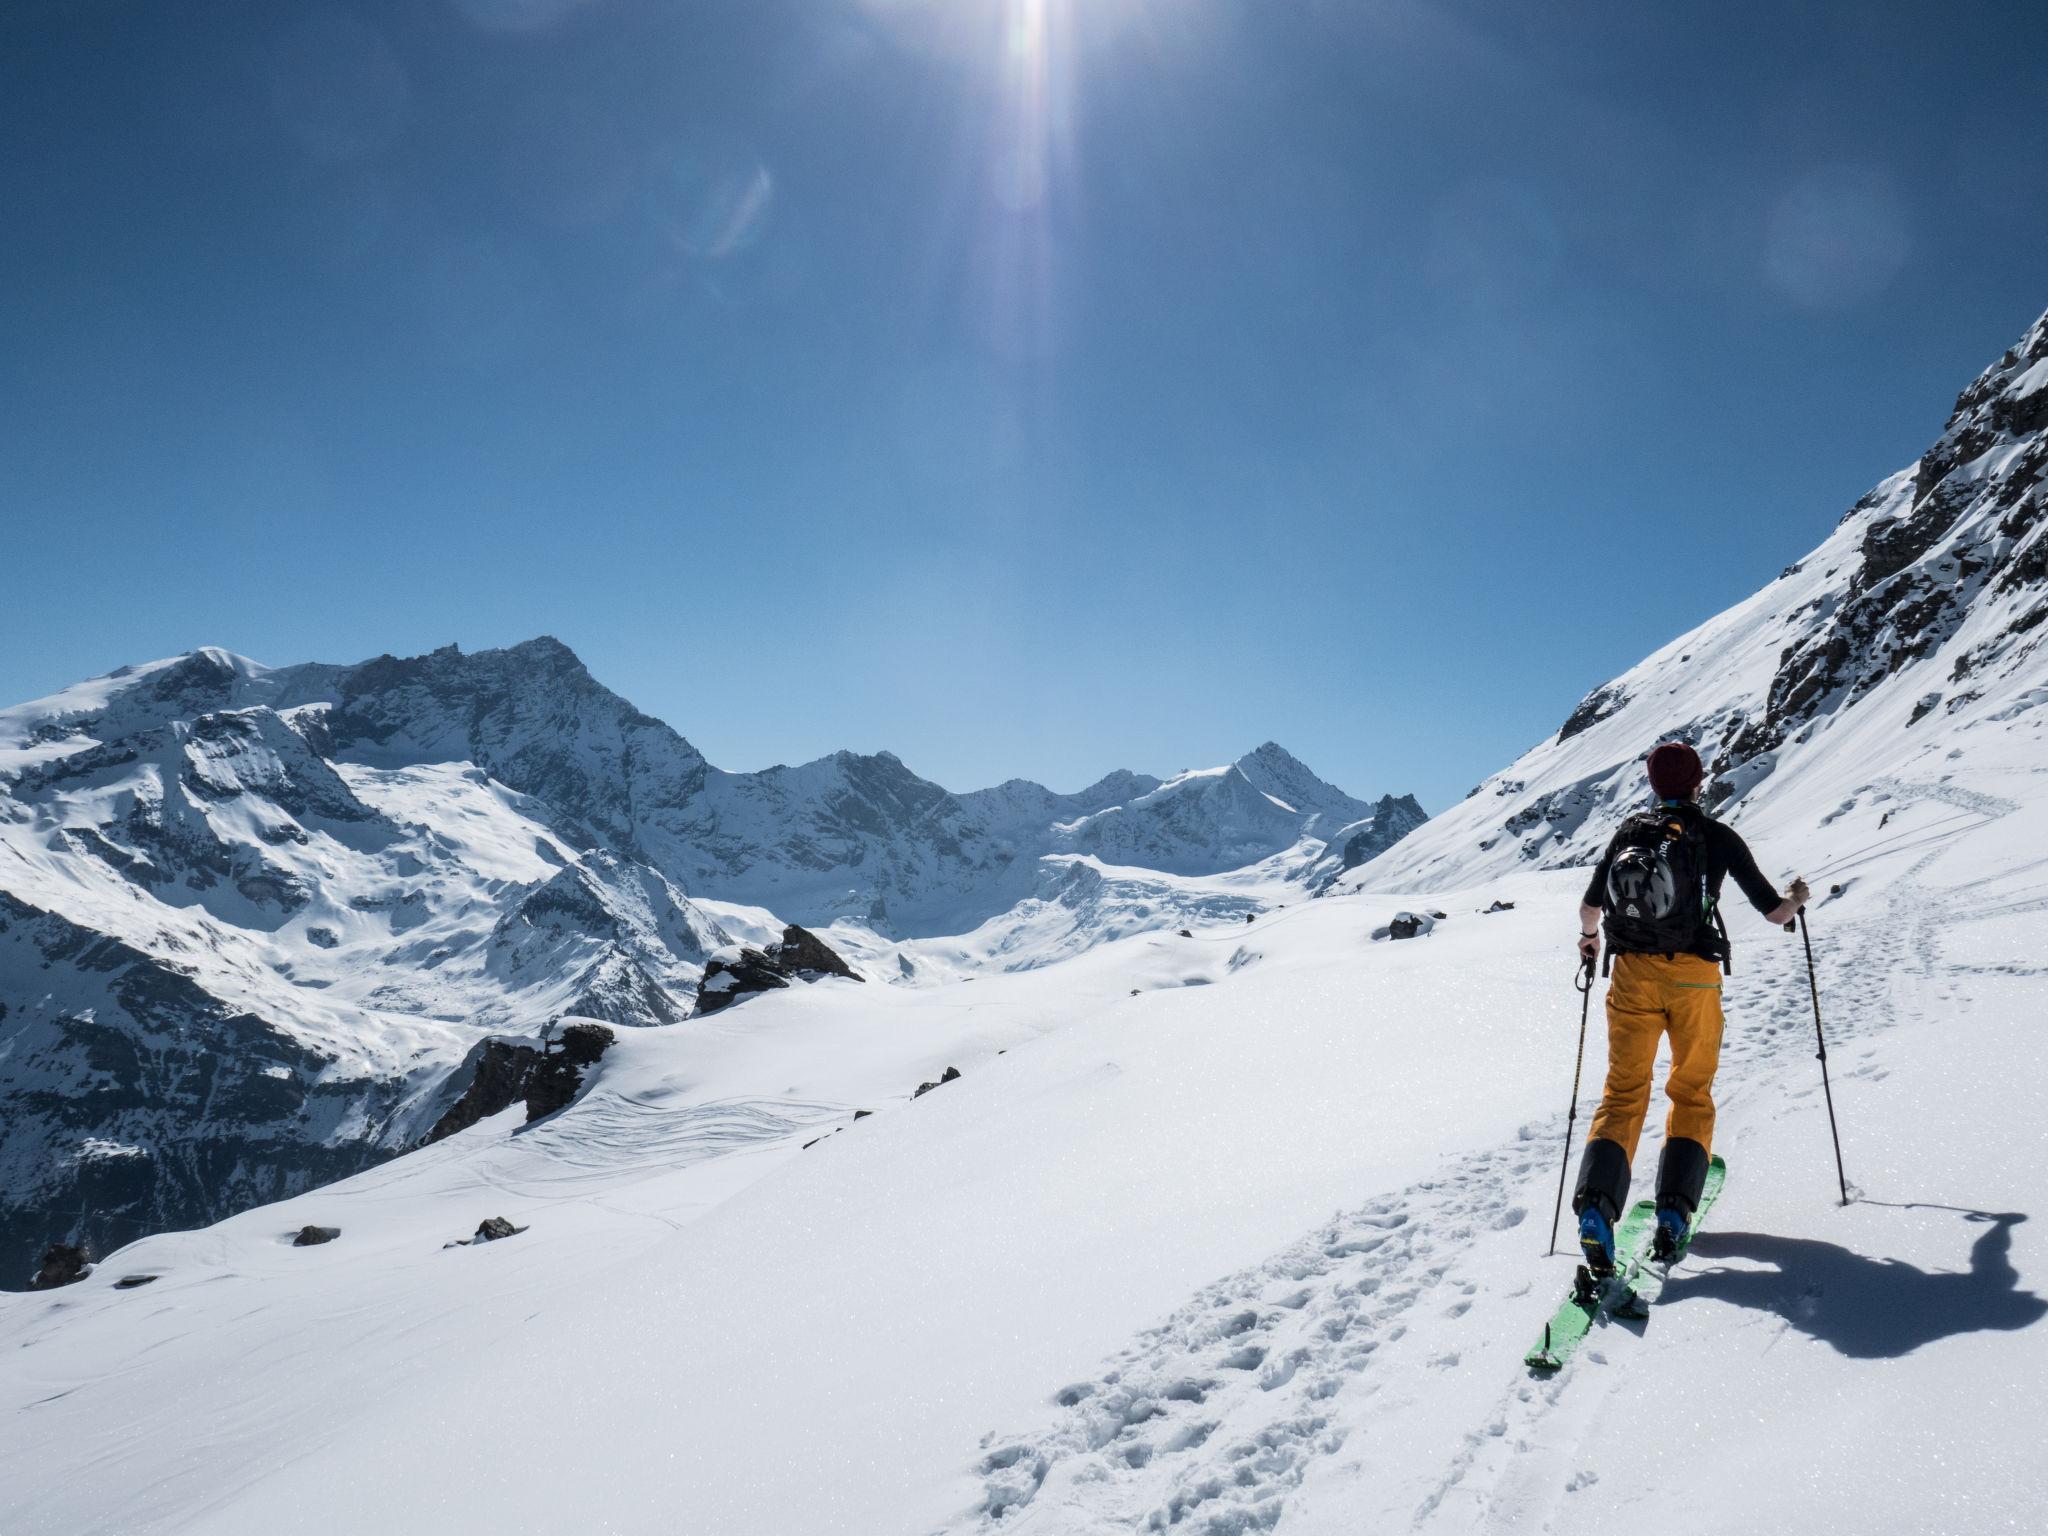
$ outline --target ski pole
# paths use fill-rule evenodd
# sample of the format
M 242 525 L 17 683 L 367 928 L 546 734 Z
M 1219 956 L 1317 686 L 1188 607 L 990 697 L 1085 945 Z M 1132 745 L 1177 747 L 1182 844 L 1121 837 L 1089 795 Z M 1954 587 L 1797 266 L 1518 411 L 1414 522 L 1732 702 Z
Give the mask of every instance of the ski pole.
M 1595 972 L 1595 962 L 1588 957 L 1582 965 L 1583 982 L 1575 978 L 1574 987 L 1582 993 L 1582 1007 L 1573 1087 L 1556 1205 L 1547 1257 L 1555 1254 L 1555 1242 L 1560 1221 L 1564 1189 L 1569 1169 L 1577 1107 L 1579 1099 L 1586 1029 Z
M 1816 1029 L 1817 1057 L 1822 1066 L 1824 1090 L 1837 1169 L 1841 1202 L 1845 1207 L 1849 1202 L 1829 1079 L 1826 1049 L 1818 998 L 1817 978 L 1810 936 L 1803 909 L 1797 915 L 1797 923 L 1805 949 Z

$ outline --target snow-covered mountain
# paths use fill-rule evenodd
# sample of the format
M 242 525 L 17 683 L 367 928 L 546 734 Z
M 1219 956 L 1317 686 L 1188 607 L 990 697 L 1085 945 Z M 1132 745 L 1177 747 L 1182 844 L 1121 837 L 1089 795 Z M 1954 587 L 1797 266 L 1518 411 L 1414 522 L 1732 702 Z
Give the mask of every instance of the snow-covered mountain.
M 1180 904 L 1150 899 L 1150 871 L 1097 869 L 1084 902 L 1059 851 L 1074 845 L 1073 827 L 1146 803 L 1161 781 L 1123 772 L 1070 796 L 1022 781 L 956 797 L 888 755 L 839 754 L 799 767 L 735 774 L 712 767 L 683 737 L 600 686 L 566 647 L 545 638 L 501 651 L 270 668 L 215 648 L 118 672 L 0 715 L 0 1096 L 0 1275 L 18 1284 L 29 1254 L 56 1236 L 107 1246 L 149 1230 L 194 1223 L 352 1171 L 415 1141 L 446 1104 L 450 1078 L 482 1031 L 532 1032 L 567 1014 L 642 1027 L 684 1020 L 713 950 L 772 939 L 784 921 L 855 917 L 840 942 L 891 979 L 921 981 L 986 964 L 1038 963 L 1127 931 L 1186 920 Z M 1220 870 L 1294 849 L 1329 815 L 1359 807 L 1272 746 L 1245 760 L 1291 776 L 1302 811 L 1271 803 L 1254 830 L 1190 819 L 1179 838 L 1155 827 L 1144 850 L 1163 869 Z M 991 922 L 1043 932 L 1046 890 L 1065 891 L 1063 944 L 1041 948 L 988 941 L 943 948 L 921 972 L 891 933 L 964 933 Z
M 1849 789 L 1887 773 L 1940 777 L 1977 745 L 2048 729 L 2048 515 L 2048 315 L 1962 392 L 1939 440 L 1920 459 L 1880 482 L 1851 508 L 1825 542 L 1745 602 L 1693 629 L 1585 697 L 1551 738 L 1475 788 L 1467 798 L 1345 879 L 1351 888 L 1419 890 L 1515 870 L 1591 863 L 1624 808 L 1646 793 L 1640 761 L 1662 739 L 1690 740 L 1710 769 L 1705 801 L 1740 824 L 1789 778 L 1839 787 L 1845 815 Z
M 1340 847 L 1385 811 L 1389 827 L 1412 807 L 1413 825 L 1425 818 L 1411 796 L 1396 803 L 1391 796 L 1378 807 L 1356 800 L 1321 779 L 1276 743 L 1268 742 L 1227 767 L 1188 771 L 1058 827 L 1059 846 L 1116 863 L 1181 874 L 1210 874 L 1240 868 L 1294 847 L 1305 838 Z

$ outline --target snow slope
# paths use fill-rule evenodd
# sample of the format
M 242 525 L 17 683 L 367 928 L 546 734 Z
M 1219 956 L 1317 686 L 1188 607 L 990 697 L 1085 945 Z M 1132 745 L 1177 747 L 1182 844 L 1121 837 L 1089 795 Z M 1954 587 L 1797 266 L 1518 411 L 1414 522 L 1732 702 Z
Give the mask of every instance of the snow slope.
M 2035 848 L 2048 847 L 2048 795 L 2032 762 L 1893 794 L 1898 840 L 1816 916 L 1844 1142 L 1860 1201 L 1838 1210 L 1796 945 L 1751 923 L 1731 997 L 1720 1146 L 1736 1170 L 1713 1227 L 1645 1329 L 1607 1328 L 1556 1382 L 1532 1382 L 1518 1362 L 1570 1268 L 1543 1256 L 1577 1013 L 1559 928 L 1574 878 L 1534 871 L 1440 898 L 1452 916 L 1423 941 L 1372 943 L 1395 900 L 1345 896 L 1175 937 L 1139 934 L 1061 964 L 934 988 L 821 987 L 760 999 L 708 1046 L 682 1026 L 631 1032 L 574 1108 L 523 1131 L 501 1118 L 357 1178 L 204 1230 L 136 1243 L 69 1291 L 0 1298 L 1 1527 L 10 1531 L 959 1531 L 1573 1529 L 1649 1511 L 1671 1529 L 2015 1530 L 2048 1493 L 2025 1403 L 2048 1372 L 2042 1207 L 2039 1030 L 2045 912 Z M 530 1230 L 482 1249 L 441 1247 L 495 1213 Z M 337 1243 L 300 1251 L 285 1236 L 308 1220 L 341 1227 Z M 1848 837 L 1837 822 L 1784 851 L 1819 859 Z M 943 1063 L 966 1075 L 911 1101 Z M 1985 796 L 1964 822 L 1949 791 Z

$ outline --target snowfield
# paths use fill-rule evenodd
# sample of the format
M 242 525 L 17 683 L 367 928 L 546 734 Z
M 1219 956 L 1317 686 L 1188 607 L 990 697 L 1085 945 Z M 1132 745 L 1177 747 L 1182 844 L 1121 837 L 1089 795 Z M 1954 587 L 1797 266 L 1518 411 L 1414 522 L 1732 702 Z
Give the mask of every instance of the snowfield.
M 76 1288 L 0 1298 L 1 1401 L 17 1431 L 0 1451 L 0 1529 L 11 1531 L 977 1531 L 1562 1529 L 1638 1512 L 1680 1529 L 2028 1530 L 2048 1497 L 2028 1403 L 2048 1378 L 2041 1120 L 2043 975 L 2048 874 L 2013 849 L 2048 846 L 2048 797 L 2031 762 L 1899 786 L 1853 819 L 1749 828 L 1773 870 L 1855 861 L 1842 893 L 1813 912 L 1854 1205 L 1839 1210 L 1797 942 L 1741 920 L 1716 1145 L 1732 1163 L 1729 1190 L 1647 1326 L 1608 1326 L 1555 1382 L 1533 1381 L 1519 1362 L 1571 1268 L 1545 1252 L 1577 1021 L 1569 941 L 1574 875 L 1527 873 L 1441 897 L 1448 918 L 1421 941 L 1372 942 L 1398 901 L 1361 895 L 1110 943 L 1060 965 L 922 989 L 827 984 L 758 999 L 711 1022 L 628 1032 L 575 1107 L 523 1130 L 516 1111 L 341 1185 L 122 1251 Z M 530 1229 L 490 1246 L 443 1248 L 493 1214 Z M 343 1229 L 326 1247 L 286 1246 L 307 1221 Z M 912 1103 L 909 1090 L 949 1064 L 965 1075 Z

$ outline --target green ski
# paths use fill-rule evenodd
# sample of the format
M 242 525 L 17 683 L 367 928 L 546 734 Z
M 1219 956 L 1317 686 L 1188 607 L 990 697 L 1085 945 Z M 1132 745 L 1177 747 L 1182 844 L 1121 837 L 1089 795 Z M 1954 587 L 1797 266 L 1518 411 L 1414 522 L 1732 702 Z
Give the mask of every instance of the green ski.
M 1572 1291 L 1546 1325 L 1536 1344 L 1525 1357 L 1525 1365 L 1544 1374 L 1560 1369 L 1597 1322 L 1608 1312 L 1622 1312 L 1637 1302 L 1633 1287 L 1649 1268 L 1650 1241 L 1655 1224 L 1655 1200 L 1644 1200 L 1633 1203 L 1615 1234 L 1616 1272 L 1598 1281 L 1580 1265 Z M 1702 1195 L 1688 1231 L 1688 1246 L 1725 1182 L 1726 1165 L 1718 1155 L 1710 1160 Z
M 1710 1162 L 1699 1205 L 1689 1224 L 1684 1243 L 1667 1262 L 1658 1262 L 1646 1252 L 1633 1271 L 1627 1295 L 1617 1298 L 1612 1309 L 1619 1316 L 1638 1321 L 1648 1318 L 1650 1306 L 1659 1299 L 1672 1267 L 1685 1256 L 1707 1213 L 1725 1182 L 1726 1165 L 1719 1157 L 1713 1157 Z

